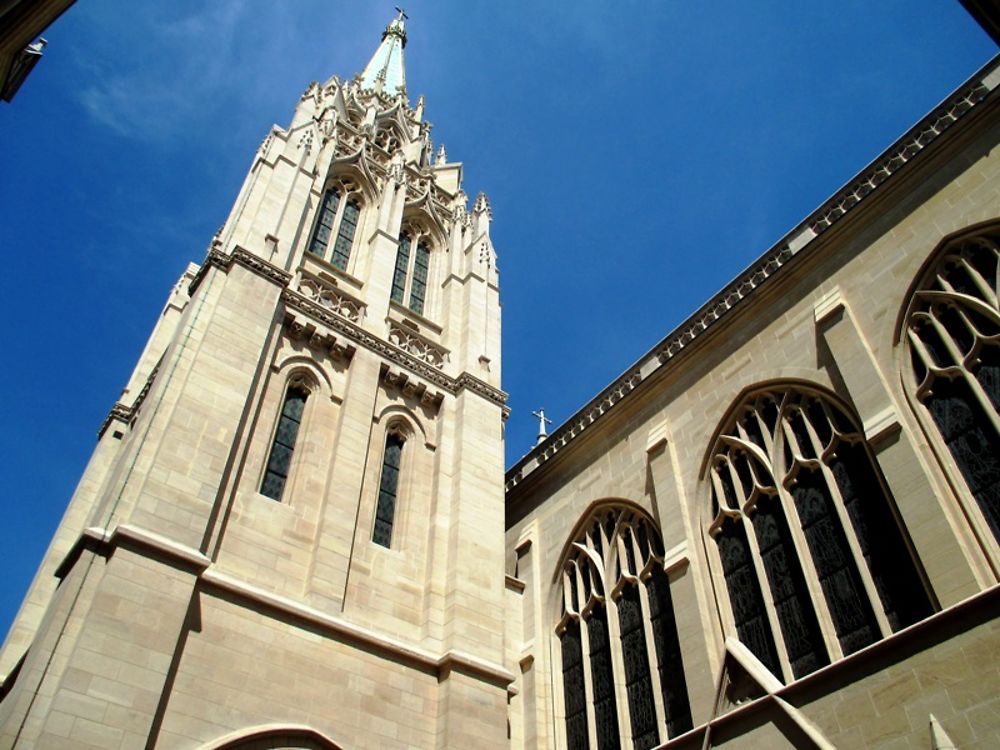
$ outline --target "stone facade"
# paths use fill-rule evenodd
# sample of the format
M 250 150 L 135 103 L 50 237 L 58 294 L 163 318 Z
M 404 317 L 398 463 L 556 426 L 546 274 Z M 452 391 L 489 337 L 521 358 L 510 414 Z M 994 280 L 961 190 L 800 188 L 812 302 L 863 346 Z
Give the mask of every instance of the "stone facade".
M 1000 641 L 997 628 L 1000 549 L 989 500 L 979 502 L 928 410 L 934 384 L 917 387 L 910 311 L 958 291 L 928 286 L 935 265 L 956 248 L 987 268 L 977 336 L 1000 333 L 996 291 L 1000 213 L 1000 66 L 994 61 L 632 367 L 507 472 L 508 617 L 521 627 L 508 649 L 508 662 L 517 666 L 510 720 L 523 747 L 614 746 L 722 747 L 987 748 L 999 743 Z M 848 563 L 871 602 L 874 636 L 859 649 L 842 633 L 839 593 L 824 575 L 832 532 L 813 545 L 800 486 L 835 464 L 850 444 L 864 447 L 891 514 L 867 550 L 844 543 L 857 557 Z M 652 674 L 664 661 L 652 616 L 645 619 L 645 644 L 629 653 L 626 594 L 632 590 L 650 612 L 656 570 L 666 572 L 681 660 L 670 662 L 685 691 L 691 718 L 668 733 L 671 700 L 681 713 L 684 704 L 656 687 L 672 677 Z M 892 625 L 883 589 L 901 578 L 903 566 L 914 567 L 927 609 L 909 623 Z M 776 643 L 773 669 L 743 617 L 757 575 L 762 616 Z M 851 423 L 835 426 L 836 441 L 790 416 L 805 401 L 842 415 Z M 728 528 L 742 518 L 751 556 L 738 571 L 721 553 Z M 788 541 L 776 563 L 757 523 L 781 506 Z M 905 545 L 900 563 L 877 581 L 876 558 L 895 534 Z M 813 626 L 821 664 L 795 672 L 795 650 Z M 1000 444 L 996 401 L 984 401 L 985 452 Z M 785 415 L 771 438 L 756 410 L 762 400 Z M 997 357 L 988 344 L 963 360 L 971 373 Z M 657 738 L 633 742 L 647 712 Z M 763 465 L 792 464 L 773 487 Z M 801 447 L 810 437 L 829 441 L 823 456 Z M 610 668 L 594 646 L 595 636 L 609 645 Z M 653 683 L 644 705 L 636 673 Z M 590 646 L 574 653 L 581 631 L 589 631 Z M 874 503 L 878 489 L 870 486 L 861 502 Z M 847 509 L 832 526 L 851 527 Z M 801 578 L 800 604 L 788 593 Z M 738 466 L 732 452 L 751 457 Z
M 174 288 L 132 376 L 101 429 L 99 442 L 0 654 L 0 748 L 355 748 L 774 747 L 988 748 L 1000 743 L 999 509 L 990 498 L 988 454 L 974 473 L 952 443 L 934 410 L 963 382 L 982 410 L 976 439 L 1000 446 L 996 406 L 997 264 L 1000 253 L 1000 59 L 990 64 L 516 465 L 504 477 L 498 274 L 486 197 L 469 202 L 461 189 L 462 165 L 432 152 L 422 98 L 411 107 L 406 94 L 401 14 L 360 76 L 307 87 L 287 128 L 273 128 L 255 156 L 233 209 L 200 265 L 191 265 Z

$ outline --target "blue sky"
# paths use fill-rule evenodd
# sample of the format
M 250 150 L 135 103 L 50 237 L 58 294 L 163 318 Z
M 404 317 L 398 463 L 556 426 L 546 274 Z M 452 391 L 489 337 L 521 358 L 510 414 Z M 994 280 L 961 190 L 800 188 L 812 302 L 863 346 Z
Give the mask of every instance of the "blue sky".
M 996 48 L 958 4 L 947 0 L 844 0 L 834 11 L 821 2 L 548 2 L 410 2 L 406 56 L 410 99 L 425 93 L 433 139 L 465 166 L 466 192 L 486 191 L 492 202 L 504 308 L 504 388 L 511 394 L 507 441 L 508 466 L 531 447 L 537 425 L 530 412 L 543 405 L 557 426 L 996 53 Z M 47 31 L 47 53 L 12 104 L 0 104 L 0 241 L 5 263 L 0 297 L 4 366 L 0 368 L 0 468 L 5 479 L 5 575 L 0 584 L 0 628 L 5 632 L 94 445 L 96 430 L 122 388 L 172 284 L 189 261 L 200 261 L 213 232 L 224 221 L 257 146 L 272 123 L 287 124 L 295 101 L 310 81 L 361 71 L 393 13 L 392 3 L 351 0 L 222 0 L 164 3 L 81 0 Z

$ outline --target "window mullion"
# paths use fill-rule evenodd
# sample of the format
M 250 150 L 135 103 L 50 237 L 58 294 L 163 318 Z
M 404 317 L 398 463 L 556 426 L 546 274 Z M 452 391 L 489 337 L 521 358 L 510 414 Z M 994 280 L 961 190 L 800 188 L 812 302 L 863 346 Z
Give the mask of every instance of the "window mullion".
M 749 550 L 749 556 L 753 566 L 761 595 L 764 601 L 765 609 L 783 675 L 774 675 L 783 682 L 790 682 L 794 677 L 782 628 L 778 618 L 772 589 L 762 562 L 762 555 L 749 516 L 741 515 L 739 522 L 744 524 L 744 534 Z M 750 523 L 750 529 L 745 528 Z
M 608 638 L 611 645 L 610 652 L 612 667 L 615 701 L 619 727 L 619 739 L 623 750 L 633 750 L 633 743 L 631 727 L 630 707 L 627 692 L 627 682 L 623 658 L 620 622 L 617 599 L 606 593 L 605 598 L 605 610 L 608 632 Z
M 663 702 L 663 688 L 658 667 L 659 662 L 655 649 L 655 635 L 652 628 L 652 620 L 647 587 L 643 581 L 636 584 L 638 586 L 642 612 L 642 619 L 645 637 L 647 663 L 649 666 L 652 691 L 657 724 L 658 736 L 661 743 L 668 739 L 667 729 L 666 708 Z
M 584 683 L 586 702 L 586 707 L 588 742 L 590 748 L 597 748 L 597 735 L 595 701 L 590 653 L 589 620 L 580 616 L 581 649 L 584 677 Z M 583 586 L 578 574 L 578 585 Z M 576 750 L 574 747 L 568 750 Z
M 839 486 L 830 468 L 825 462 L 821 462 L 821 470 L 828 489 L 831 494 L 835 510 L 864 586 L 865 592 L 872 605 L 872 609 L 883 638 L 892 634 L 893 630 L 886 616 L 884 606 L 864 556 L 852 522 L 847 512 L 846 503 Z
M 946 326 L 939 320 L 935 314 L 930 314 L 929 317 L 935 329 L 953 357 L 956 366 L 960 371 L 965 381 L 970 388 L 980 408 L 991 423 L 995 431 L 1000 432 L 1000 416 L 986 394 L 978 380 L 971 373 L 965 363 L 965 358 L 955 343 Z
M 815 612 L 824 643 L 831 660 L 839 660 L 844 656 L 837 634 L 834 620 L 823 592 L 819 574 L 815 567 L 802 527 L 802 522 L 790 492 L 786 488 L 783 481 L 775 477 L 781 507 L 786 516 L 786 523 L 798 561 L 803 571 L 808 595 Z M 793 445 L 793 462 L 796 455 L 803 456 L 802 450 L 787 420 L 792 416 L 794 412 L 785 412 L 780 421 L 783 439 Z M 804 422 L 808 424 L 805 414 L 800 413 Z

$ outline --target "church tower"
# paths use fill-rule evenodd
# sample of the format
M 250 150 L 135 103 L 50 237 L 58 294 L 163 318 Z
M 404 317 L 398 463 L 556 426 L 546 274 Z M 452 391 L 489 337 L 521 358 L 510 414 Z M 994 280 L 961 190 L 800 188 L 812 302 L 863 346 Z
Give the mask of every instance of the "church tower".
M 1 652 L 0 747 L 94 747 L 284 747 L 506 747 L 509 673 L 503 666 L 504 540 L 499 291 L 489 203 L 481 194 L 470 204 L 461 186 L 462 166 L 431 145 L 422 96 L 411 106 L 406 89 L 404 14 L 387 25 L 372 60 L 356 78 L 313 83 L 302 93 L 287 128 L 274 126 L 256 153 L 233 208 L 200 266 L 190 265 L 172 291 L 134 372 L 101 429 L 95 450 Z

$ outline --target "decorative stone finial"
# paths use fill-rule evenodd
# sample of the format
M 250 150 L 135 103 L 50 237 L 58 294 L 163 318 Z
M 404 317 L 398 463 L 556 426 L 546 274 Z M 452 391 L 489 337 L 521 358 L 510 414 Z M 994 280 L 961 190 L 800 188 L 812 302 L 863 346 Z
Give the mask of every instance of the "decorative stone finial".
M 447 163 L 447 156 L 445 147 L 442 143 L 438 149 L 435 160 L 435 166 L 443 165 Z
M 484 192 L 479 192 L 475 201 L 473 212 L 476 213 L 485 213 L 490 218 L 492 218 L 492 212 L 490 204 Z

